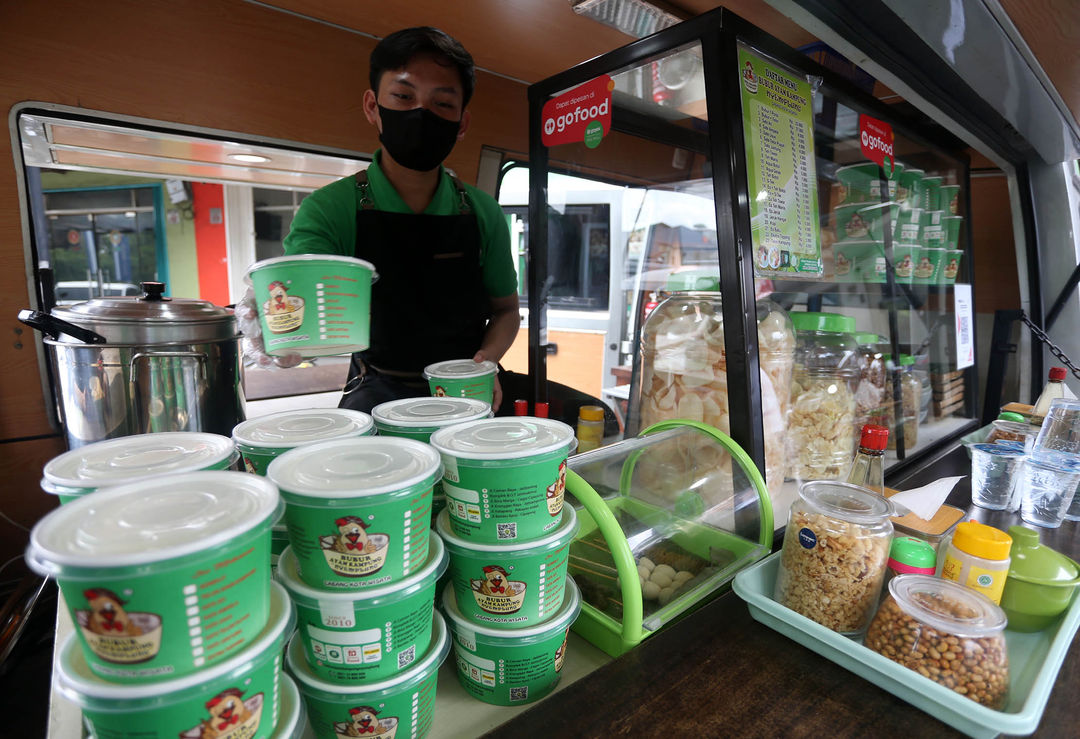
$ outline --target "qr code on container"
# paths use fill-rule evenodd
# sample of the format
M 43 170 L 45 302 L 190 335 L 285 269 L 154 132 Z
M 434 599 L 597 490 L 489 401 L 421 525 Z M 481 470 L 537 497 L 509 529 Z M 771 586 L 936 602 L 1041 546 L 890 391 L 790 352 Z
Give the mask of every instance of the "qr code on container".
M 398 653 L 398 668 L 400 669 L 412 663 L 415 659 L 415 645 L 414 645 Z
M 508 523 L 497 523 L 497 540 L 517 539 L 517 526 L 516 522 L 510 522 Z
M 523 701 L 528 699 L 528 686 L 523 686 L 519 687 L 511 687 L 509 690 L 509 701 Z

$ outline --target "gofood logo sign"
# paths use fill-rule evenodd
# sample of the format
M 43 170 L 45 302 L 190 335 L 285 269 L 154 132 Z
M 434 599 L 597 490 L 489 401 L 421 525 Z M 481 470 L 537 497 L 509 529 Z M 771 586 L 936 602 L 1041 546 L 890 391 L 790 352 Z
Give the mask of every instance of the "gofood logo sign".
M 603 75 L 548 101 L 542 109 L 542 143 L 549 147 L 562 144 L 582 142 L 589 148 L 595 148 L 611 129 L 611 92 L 615 84 L 609 75 Z
M 860 141 L 862 154 L 883 168 L 887 178 L 892 178 L 895 170 L 894 161 L 894 136 L 890 124 L 868 116 L 860 115 Z

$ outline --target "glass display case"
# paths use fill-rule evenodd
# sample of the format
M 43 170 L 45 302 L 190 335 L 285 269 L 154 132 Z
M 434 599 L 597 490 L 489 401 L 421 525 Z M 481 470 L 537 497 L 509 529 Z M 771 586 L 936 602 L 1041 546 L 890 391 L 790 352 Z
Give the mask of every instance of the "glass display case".
M 721 8 L 591 60 L 531 86 L 528 272 L 530 369 L 536 399 L 545 395 L 545 359 L 549 351 L 545 311 L 549 298 L 548 219 L 573 199 L 559 188 L 567 176 L 622 186 L 619 222 L 610 222 L 612 320 L 603 348 L 618 349 L 618 367 L 602 363 L 604 399 L 621 407 L 627 437 L 660 419 L 682 418 L 709 423 L 727 432 L 752 457 L 773 493 L 789 480 L 842 477 L 863 420 L 871 419 L 892 429 L 887 472 L 896 474 L 976 426 L 969 164 L 958 140 L 908 106 L 890 106 L 850 81 Z M 816 450 L 826 426 L 833 439 L 823 466 L 776 463 L 776 444 Z M 828 359 L 839 363 L 827 374 L 819 363 Z M 762 314 L 757 303 L 764 297 L 773 307 Z

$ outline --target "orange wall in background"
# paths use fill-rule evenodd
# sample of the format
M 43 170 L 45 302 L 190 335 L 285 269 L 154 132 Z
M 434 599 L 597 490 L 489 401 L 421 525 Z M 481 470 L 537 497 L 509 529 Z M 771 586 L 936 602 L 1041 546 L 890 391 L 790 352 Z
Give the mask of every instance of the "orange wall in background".
M 192 190 L 198 271 L 199 298 L 221 306 L 229 303 L 226 232 L 224 218 L 224 195 L 223 186 L 218 184 L 192 183 Z

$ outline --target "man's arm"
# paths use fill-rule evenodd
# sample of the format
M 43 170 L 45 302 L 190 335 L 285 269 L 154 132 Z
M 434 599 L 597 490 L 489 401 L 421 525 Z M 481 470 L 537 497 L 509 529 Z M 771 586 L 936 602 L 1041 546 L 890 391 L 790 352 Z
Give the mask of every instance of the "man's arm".
M 487 326 L 481 348 L 472 359 L 478 362 L 486 360 L 498 362 L 516 339 L 520 322 L 519 304 L 518 295 L 515 293 L 501 298 L 491 298 L 493 315 Z M 502 390 L 496 375 L 492 408 L 496 412 L 502 403 Z

